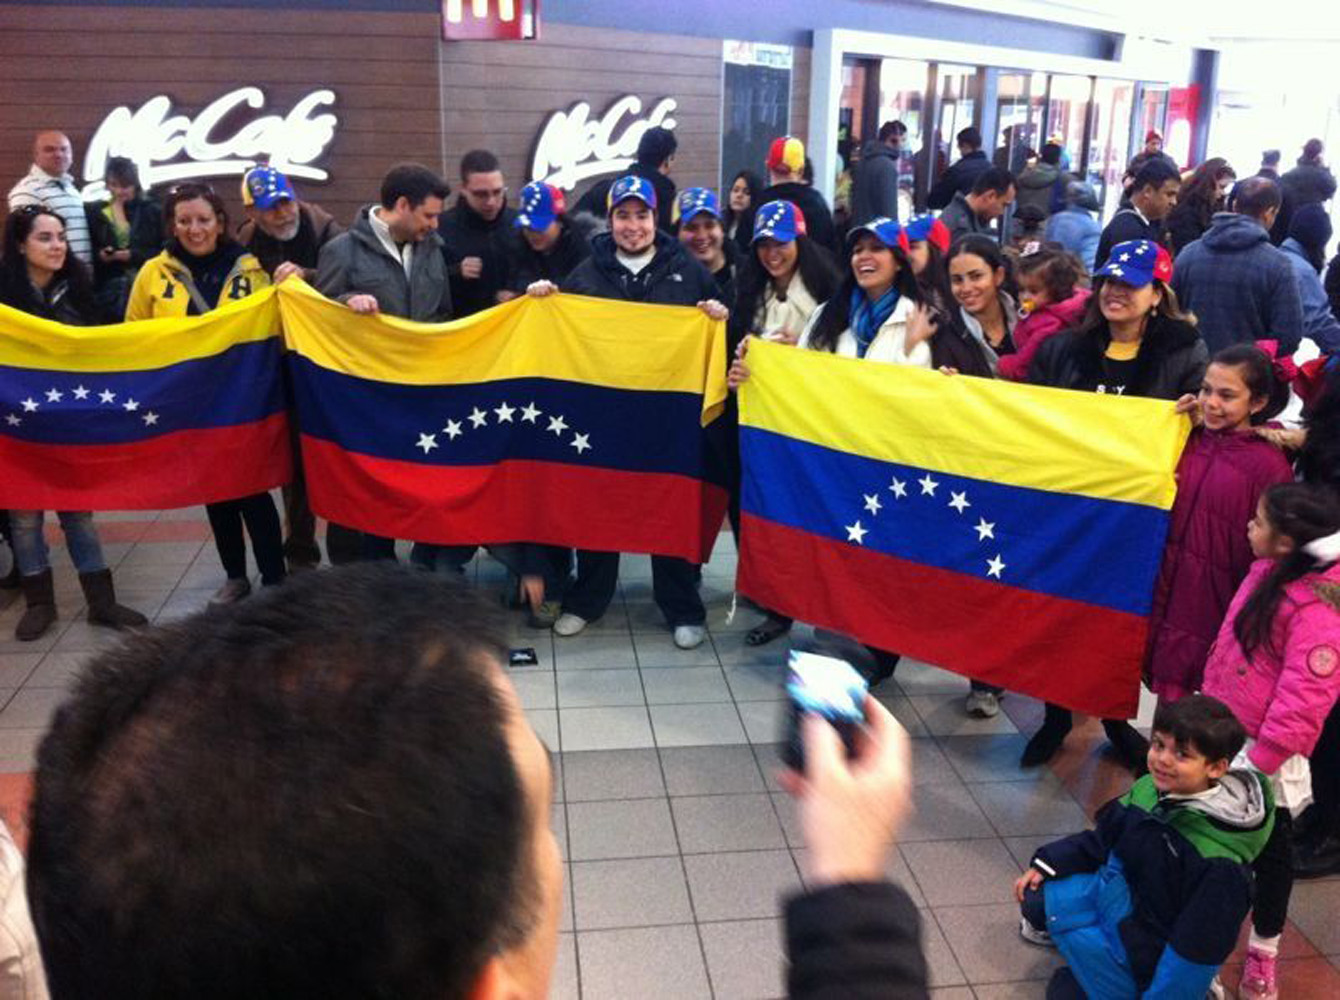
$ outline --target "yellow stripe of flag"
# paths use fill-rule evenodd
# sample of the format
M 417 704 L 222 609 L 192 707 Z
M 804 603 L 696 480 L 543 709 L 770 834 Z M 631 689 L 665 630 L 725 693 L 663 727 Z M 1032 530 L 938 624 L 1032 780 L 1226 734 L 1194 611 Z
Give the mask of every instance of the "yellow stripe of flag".
M 740 424 L 861 456 L 1015 486 L 1170 508 L 1176 492 L 1174 469 L 1191 425 L 1168 401 L 1070 391 L 965 376 L 947 377 L 935 371 L 859 360 L 752 339 L 748 356 L 751 377 L 740 392 Z

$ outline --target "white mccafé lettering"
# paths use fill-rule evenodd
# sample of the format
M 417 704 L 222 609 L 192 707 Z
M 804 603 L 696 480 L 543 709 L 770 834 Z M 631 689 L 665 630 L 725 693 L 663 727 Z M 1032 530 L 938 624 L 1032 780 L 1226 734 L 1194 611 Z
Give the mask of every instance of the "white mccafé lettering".
M 85 197 L 93 201 L 107 196 L 102 182 L 108 157 L 123 156 L 135 161 L 144 188 L 187 179 L 239 176 L 258 161 L 266 161 L 289 176 L 326 181 L 328 172 L 312 165 L 329 146 L 339 119 L 332 113 L 316 113 L 318 108 L 335 104 L 335 94 L 329 89 L 315 90 L 298 101 L 286 115 L 265 115 L 249 120 L 228 137 L 216 134 L 223 122 L 244 107 L 260 111 L 265 105 L 265 95 L 258 87 L 242 87 L 216 98 L 193 118 L 172 112 L 171 98 L 160 95 L 147 100 L 135 112 L 125 105 L 114 109 L 102 122 L 91 141 L 84 164 Z
M 674 99 L 664 98 L 644 117 L 638 118 L 643 104 L 638 97 L 630 95 L 615 101 L 600 119 L 590 120 L 591 106 L 586 102 L 577 102 L 568 111 L 555 111 L 545 123 L 536 146 L 531 172 L 532 178 L 569 190 L 585 179 L 626 170 L 634 161 L 638 144 L 646 129 L 657 126 L 672 130 L 677 124 L 671 116 L 678 104 Z

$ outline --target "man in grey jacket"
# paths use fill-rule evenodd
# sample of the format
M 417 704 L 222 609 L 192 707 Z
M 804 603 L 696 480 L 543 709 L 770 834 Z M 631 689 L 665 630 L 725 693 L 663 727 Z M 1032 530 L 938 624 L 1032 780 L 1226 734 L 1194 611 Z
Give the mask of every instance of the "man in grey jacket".
M 352 227 L 324 245 L 319 253 L 316 286 L 323 295 L 344 303 L 354 312 L 367 315 L 381 313 L 424 322 L 450 320 L 452 309 L 447 269 L 437 225 L 450 186 L 429 168 L 415 164 L 402 164 L 392 168 L 381 182 L 380 204 L 361 208 Z M 332 563 L 339 564 L 361 559 L 395 559 L 394 541 L 331 523 L 327 533 L 327 551 Z
M 865 143 L 853 175 L 853 190 L 851 208 L 851 225 L 858 228 L 872 219 L 883 217 L 898 220 L 898 205 L 899 161 L 907 130 L 901 121 L 894 120 L 883 123 L 875 141 Z

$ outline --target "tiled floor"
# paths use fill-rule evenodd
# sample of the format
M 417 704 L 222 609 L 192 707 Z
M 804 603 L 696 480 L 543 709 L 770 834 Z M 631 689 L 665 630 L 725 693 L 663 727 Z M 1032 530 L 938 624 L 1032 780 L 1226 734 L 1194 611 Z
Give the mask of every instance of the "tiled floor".
M 567 862 L 568 877 L 555 998 L 770 998 L 784 995 L 779 898 L 801 886 L 804 854 L 791 803 L 774 782 L 782 695 L 778 683 L 786 642 L 751 650 L 741 640 L 758 615 L 743 609 L 728 623 L 735 555 L 725 535 L 716 558 L 705 568 L 702 589 L 709 608 L 710 640 L 695 652 L 675 649 L 652 601 L 647 558 L 624 558 L 620 594 L 605 618 L 571 640 L 526 629 L 518 615 L 515 645 L 534 648 L 540 664 L 510 672 L 535 726 L 556 754 L 560 768 L 553 819 Z M 1078 727 L 1052 768 L 1022 773 L 1016 764 L 1025 736 L 1040 716 L 1032 699 L 1008 695 L 1001 717 L 972 721 L 961 712 L 965 680 L 929 666 L 906 661 L 879 695 L 915 737 L 915 807 L 887 869 L 921 908 L 926 949 L 938 998 L 1039 998 L 1056 959 L 1018 939 L 1010 886 L 1038 842 L 1079 829 L 1097 806 L 1129 781 L 1103 754 L 1098 726 Z M 58 534 L 52 531 L 61 622 L 39 643 L 12 642 L 12 628 L 22 610 L 11 592 L 0 592 L 0 812 L 24 841 L 23 815 L 36 743 L 77 668 L 111 638 L 82 620 L 82 601 Z M 222 577 L 201 510 L 98 517 L 122 599 L 161 621 L 200 609 Z M 1291 999 L 1340 997 L 1340 879 L 1298 885 L 1284 951 L 1282 996 Z M 503 578 L 497 564 L 480 558 L 472 569 L 479 586 L 497 591 Z M 1230 984 L 1239 972 L 1240 953 L 1225 971 Z

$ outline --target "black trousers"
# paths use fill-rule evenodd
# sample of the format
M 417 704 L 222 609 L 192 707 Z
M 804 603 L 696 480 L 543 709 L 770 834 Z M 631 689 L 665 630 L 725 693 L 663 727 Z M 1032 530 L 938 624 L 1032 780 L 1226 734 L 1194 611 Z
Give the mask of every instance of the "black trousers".
M 706 619 L 705 608 L 698 593 L 695 569 L 693 564 L 684 559 L 652 555 L 653 596 L 671 628 L 683 625 L 703 625 Z M 619 553 L 577 550 L 577 576 L 563 601 L 563 611 L 590 621 L 600 618 L 606 611 L 616 592 L 620 557 Z
M 1310 759 L 1314 807 L 1318 813 L 1319 829 L 1327 833 L 1340 836 L 1340 703 L 1336 704 L 1328 716 Z
M 384 538 L 331 522 L 327 527 L 327 554 L 332 564 L 337 566 L 359 561 L 396 560 L 394 539 Z
M 1253 926 L 1258 936 L 1268 938 L 1278 936 L 1284 928 L 1293 884 L 1291 841 L 1292 837 L 1292 821 L 1290 812 L 1283 807 L 1276 810 L 1274 829 L 1262 852 L 1253 863 L 1256 885 L 1256 891 L 1253 909 Z
M 248 497 L 205 505 L 221 562 L 229 579 L 242 579 L 247 577 L 246 547 L 244 533 L 250 536 L 254 555 L 264 585 L 277 584 L 285 578 L 285 566 L 280 519 L 273 500 L 268 493 L 260 493 Z

